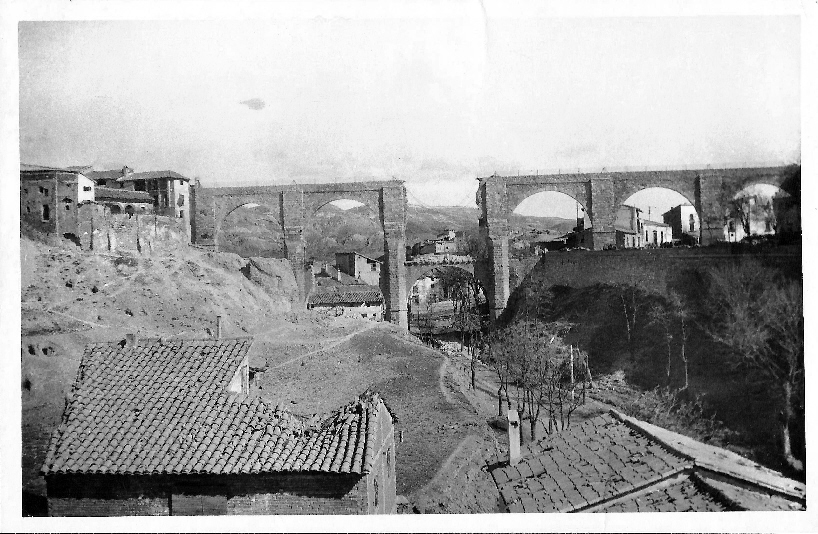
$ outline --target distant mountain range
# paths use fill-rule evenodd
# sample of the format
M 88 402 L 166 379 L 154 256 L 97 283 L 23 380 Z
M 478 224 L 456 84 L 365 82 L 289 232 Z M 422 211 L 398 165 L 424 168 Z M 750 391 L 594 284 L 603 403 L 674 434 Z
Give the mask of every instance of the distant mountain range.
M 364 205 L 344 210 L 329 203 L 318 211 L 304 230 L 307 246 L 307 256 L 322 260 L 333 261 L 335 252 L 354 251 L 372 257 L 383 255 L 383 233 L 378 214 Z M 275 214 L 262 205 L 253 208 L 243 207 L 235 210 L 223 224 L 223 235 L 219 242 L 221 250 L 236 253 L 243 256 L 282 257 L 284 253 L 282 233 Z M 469 235 L 477 235 L 479 231 L 478 223 L 479 211 L 476 207 L 456 206 L 429 207 L 409 205 L 407 214 L 406 241 L 407 245 L 433 238 L 448 229 L 465 232 Z M 537 217 L 512 214 L 509 224 L 513 232 L 526 234 L 535 231 L 559 235 L 571 231 L 576 224 L 575 220 L 552 217 Z

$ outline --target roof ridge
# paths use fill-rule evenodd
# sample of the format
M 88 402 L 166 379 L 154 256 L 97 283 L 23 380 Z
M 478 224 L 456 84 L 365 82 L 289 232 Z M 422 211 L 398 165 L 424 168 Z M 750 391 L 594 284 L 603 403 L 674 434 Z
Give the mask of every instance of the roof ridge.
M 637 419 L 611 408 L 610 414 L 629 427 L 666 448 L 694 462 L 695 466 L 729 476 L 768 490 L 799 499 L 806 499 L 806 488 L 804 484 L 786 477 L 781 473 L 765 467 L 751 460 L 729 450 L 704 443 L 689 437 Z

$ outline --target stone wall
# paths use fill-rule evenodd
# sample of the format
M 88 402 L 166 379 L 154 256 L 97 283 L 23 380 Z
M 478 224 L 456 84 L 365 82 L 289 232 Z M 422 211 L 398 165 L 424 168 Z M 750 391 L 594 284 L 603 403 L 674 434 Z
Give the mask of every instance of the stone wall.
M 82 249 L 97 252 L 109 252 L 126 251 L 146 255 L 151 255 L 175 250 L 189 243 L 189 230 L 186 218 L 167 217 L 153 214 L 147 215 L 134 214 L 132 217 L 125 214 L 112 214 L 107 207 L 94 203 L 79 205 L 77 231 Z
M 367 513 L 370 503 L 369 486 L 373 485 L 369 477 L 351 474 L 323 473 L 278 473 L 272 474 L 224 475 L 140 476 L 106 475 L 54 475 L 47 477 L 48 497 L 48 512 L 50 516 L 86 516 L 173 515 L 174 495 L 198 495 L 209 509 L 203 510 L 209 515 L 298 514 L 356 514 Z
M 698 249 L 674 249 L 550 252 L 544 255 L 530 274 L 524 285 L 540 287 L 563 285 L 573 287 L 585 287 L 597 284 L 619 285 L 636 283 L 648 291 L 664 293 L 668 282 L 684 270 L 704 270 L 726 264 L 736 264 L 748 261 L 758 261 L 778 268 L 788 276 L 797 276 L 801 269 L 801 255 L 796 247 L 775 249 L 778 253 L 749 252 L 749 248 L 724 246 Z

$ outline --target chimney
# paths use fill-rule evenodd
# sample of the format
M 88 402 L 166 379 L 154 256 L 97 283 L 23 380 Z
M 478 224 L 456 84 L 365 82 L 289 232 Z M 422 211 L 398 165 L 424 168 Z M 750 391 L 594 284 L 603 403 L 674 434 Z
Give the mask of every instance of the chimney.
M 520 456 L 520 422 L 518 412 L 514 409 L 508 411 L 507 415 L 508 419 L 509 455 L 509 465 L 515 465 L 519 462 Z
M 215 336 L 217 340 L 222 338 L 222 317 L 221 315 L 217 315 L 216 320 L 216 332 Z
M 135 346 L 138 340 L 136 333 L 126 333 L 125 340 L 125 347 L 129 348 Z

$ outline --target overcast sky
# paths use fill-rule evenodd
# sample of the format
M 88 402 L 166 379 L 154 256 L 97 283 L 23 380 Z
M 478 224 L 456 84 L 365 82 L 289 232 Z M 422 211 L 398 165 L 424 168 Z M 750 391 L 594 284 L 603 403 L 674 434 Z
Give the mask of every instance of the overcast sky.
M 98 168 L 171 169 L 202 180 L 204 185 L 258 184 L 398 178 L 406 181 L 412 203 L 474 205 L 475 176 L 624 167 L 682 167 L 727 164 L 761 165 L 800 162 L 800 22 L 796 16 L 520 19 L 493 17 L 474 2 L 459 17 L 425 18 L 280 19 L 259 21 L 61 22 L 20 23 L 19 29 L 20 93 L 20 149 L 22 162 L 55 165 L 91 164 Z M 568 202 L 563 211 L 573 213 L 574 203 Z

